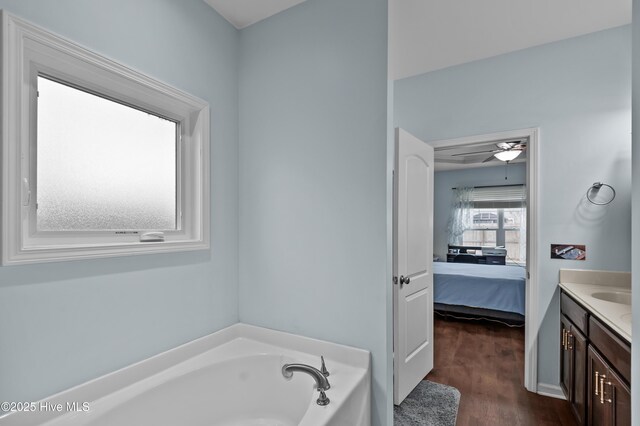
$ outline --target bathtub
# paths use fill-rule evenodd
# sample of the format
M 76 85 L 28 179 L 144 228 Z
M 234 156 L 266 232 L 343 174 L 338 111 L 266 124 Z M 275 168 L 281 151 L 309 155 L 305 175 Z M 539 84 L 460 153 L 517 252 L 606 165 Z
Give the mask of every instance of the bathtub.
M 31 411 L 12 412 L 0 418 L 0 425 L 95 426 L 163 426 L 263 426 L 370 425 L 370 355 L 367 351 L 243 324 L 235 325 L 35 403 Z M 285 363 L 305 363 L 320 369 L 320 355 L 324 356 L 329 373 L 330 389 L 325 392 L 331 403 L 323 407 L 316 403 L 319 393 L 311 376 L 296 371 L 288 380 L 280 371 Z

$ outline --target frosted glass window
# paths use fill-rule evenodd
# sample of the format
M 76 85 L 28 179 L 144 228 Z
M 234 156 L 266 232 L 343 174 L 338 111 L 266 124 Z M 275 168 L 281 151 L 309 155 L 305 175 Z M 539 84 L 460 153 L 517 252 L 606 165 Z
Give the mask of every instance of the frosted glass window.
M 42 231 L 77 231 L 176 230 L 176 205 L 177 123 L 40 76 L 37 79 L 38 90 L 37 113 L 37 230 Z
M 167 84 L 14 17 L 4 11 L 2 15 L 4 36 L 0 38 L 3 55 L 2 68 L 2 97 L 7 108 L 2 109 L 3 175 L 1 237 L 0 264 L 12 265 L 210 249 L 210 159 L 210 108 L 207 102 Z

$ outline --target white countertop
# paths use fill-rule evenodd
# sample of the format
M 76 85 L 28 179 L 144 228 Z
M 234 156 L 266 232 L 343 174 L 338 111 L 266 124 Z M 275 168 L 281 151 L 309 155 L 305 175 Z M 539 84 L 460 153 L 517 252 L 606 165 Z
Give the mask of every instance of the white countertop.
M 631 293 L 631 278 L 630 273 L 622 272 L 575 270 L 567 270 L 561 269 L 559 286 L 600 320 L 621 336 L 631 343 L 632 329 L 631 322 L 632 312 L 631 305 L 602 300 L 592 295 L 599 292 L 610 292 Z

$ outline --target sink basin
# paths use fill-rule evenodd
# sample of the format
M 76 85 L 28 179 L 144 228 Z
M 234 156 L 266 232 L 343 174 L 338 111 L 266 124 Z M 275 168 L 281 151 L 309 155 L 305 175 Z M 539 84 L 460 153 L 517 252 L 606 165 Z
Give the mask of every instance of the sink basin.
M 627 305 L 631 305 L 631 292 L 624 292 L 612 291 L 610 292 L 597 292 L 590 295 L 593 297 L 602 300 L 615 303 Z

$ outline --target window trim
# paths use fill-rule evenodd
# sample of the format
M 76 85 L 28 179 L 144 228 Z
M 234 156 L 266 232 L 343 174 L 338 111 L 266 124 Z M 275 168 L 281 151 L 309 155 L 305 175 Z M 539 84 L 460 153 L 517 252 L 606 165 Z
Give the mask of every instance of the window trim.
M 206 102 L 160 82 L 2 11 L 2 265 L 8 265 L 178 251 L 209 249 L 209 193 L 209 106 Z M 165 242 L 139 242 L 142 232 L 121 234 L 114 231 L 54 231 L 36 232 L 33 216 L 37 191 L 35 159 L 36 155 L 36 83 L 38 75 L 47 76 L 115 101 L 177 122 L 179 130 L 176 192 L 177 196 L 177 231 L 165 232 Z

